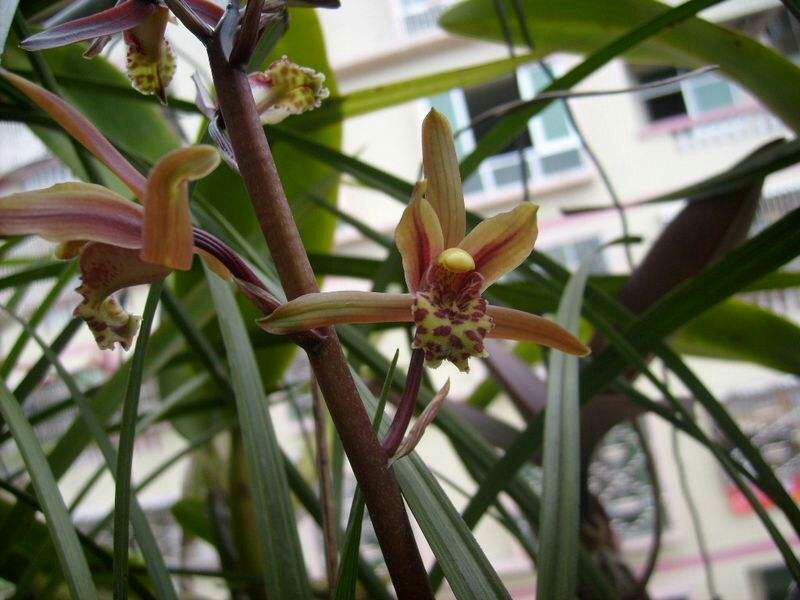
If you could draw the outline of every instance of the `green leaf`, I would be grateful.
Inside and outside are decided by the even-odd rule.
[[[6,0],[0,8],[0,54],[4,50],[7,38],[19,0]]]
[[[725,74],[747,88],[790,127],[796,130],[800,128],[800,119],[795,108],[800,102],[800,69],[789,60],[745,35],[695,17],[687,18],[716,1],[687,2],[675,8],[653,0],[618,0],[600,5],[594,0],[574,0],[568,3],[543,0],[524,0],[525,24],[538,49],[543,52],[566,51],[585,53],[609,51],[611,42],[630,36],[639,38],[635,44],[628,44],[614,53],[628,51],[626,58],[650,64],[673,64],[690,67],[717,64]],[[501,42],[504,38],[492,0],[466,0],[445,12],[440,19],[441,26],[453,33]],[[653,23],[667,15],[667,11],[683,15],[668,27],[654,27]],[[516,43],[525,43],[517,28],[512,28]]]
[[[495,598],[510,598],[507,590],[470,531],[435,478],[416,454],[412,454],[396,462],[393,467],[404,497],[434,554],[440,562],[456,597],[461,600]],[[376,415],[378,402],[361,379],[354,372],[354,377],[361,396],[369,413]],[[381,428],[383,436],[388,432],[389,419],[383,418]]]
[[[47,525],[65,578],[73,597],[78,599],[95,600],[98,596],[88,566],[75,530],[53,474],[48,465],[43,451],[19,405],[6,386],[5,382],[0,381],[0,409],[7,425],[11,431],[25,463],[34,488],[46,518]]]
[[[476,66],[460,68],[358,90],[342,96],[331,97],[324,102],[322,107],[309,114],[304,120],[303,125],[304,130],[322,127],[349,118],[403,103],[419,98],[430,96],[444,92],[456,87],[468,87],[478,85],[500,77],[521,65],[536,60],[536,55],[532,54],[525,55],[488,62]]]
[[[61,273],[64,267],[63,263],[55,261],[52,262],[48,261],[43,264],[25,268],[0,278],[0,290],[19,287],[27,283],[55,277]]]
[[[39,302],[35,310],[28,320],[29,325],[34,329],[43,320],[52,306],[58,299],[66,285],[72,281],[77,270],[75,264],[62,265],[62,269],[56,281],[48,292]],[[29,339],[27,331],[23,330],[15,341],[6,355],[0,368],[0,378],[7,378],[14,368]]]
[[[210,517],[208,513],[208,507],[205,500],[198,498],[184,498],[173,504],[170,510],[173,515],[183,530],[193,536],[204,540],[212,545],[216,545],[216,539]]]
[[[772,173],[800,162],[800,140],[795,139],[791,141],[774,140],[750,153],[731,167],[697,183],[629,205],[636,206],[687,198],[693,200],[698,200],[709,196],[720,195],[740,189],[760,180]],[[567,209],[563,212],[570,214],[607,209],[611,206],[593,206]]]
[[[114,532],[114,562],[115,596],[123,599],[127,596],[128,574],[128,558],[130,542],[129,535],[129,518],[131,506],[131,474],[135,433],[145,356],[151,327],[158,304],[163,282],[151,284],[146,302],[139,333],[132,359],[122,411],[122,425],[120,430],[115,473]]]
[[[720,359],[750,362],[796,375],[800,374],[800,328],[796,324],[765,309],[739,300],[727,300],[699,316],[680,329],[668,342],[679,353]]]
[[[229,286],[206,268],[208,284],[217,313],[229,364],[235,367],[230,369],[252,492],[255,502],[259,538],[265,583],[270,592],[281,598],[306,598],[311,596],[281,455],[269,413],[262,381],[247,331]]]
[[[545,414],[543,449],[543,473],[539,541],[539,562],[537,566],[537,599],[556,600],[574,596],[577,576],[580,510],[580,425],[579,358],[557,351],[551,351],[548,372],[547,407]],[[575,335],[578,333],[584,289],[595,257],[594,252],[583,260],[580,267],[570,279],[563,293],[556,319],[560,325]]]

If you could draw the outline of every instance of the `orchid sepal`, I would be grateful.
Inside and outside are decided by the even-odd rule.
[[[198,145],[172,151],[161,158],[151,170],[147,182],[142,240],[141,258],[146,261],[181,270],[190,270],[194,252],[193,233],[188,194],[188,182],[197,180],[209,174],[219,165],[220,157],[216,149],[208,145]]]
[[[445,248],[457,246],[464,236],[466,225],[466,211],[464,206],[459,166],[454,144],[452,131],[446,118],[433,108],[423,121],[422,132],[423,166],[427,187],[426,197],[438,215],[442,230]]]
[[[140,24],[157,10],[155,4],[138,0],[127,0],[119,4],[94,14],[57,25],[30,36],[21,42],[21,48],[30,51],[36,51],[58,47],[92,39],[110,36],[124,31]]]
[[[412,321],[411,308],[413,297],[407,294],[395,294],[372,292],[323,292],[307,294],[283,304],[268,316],[258,320],[259,326],[267,332],[280,335],[316,329],[336,324],[408,322]]]

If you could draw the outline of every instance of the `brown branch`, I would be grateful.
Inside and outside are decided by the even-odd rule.
[[[250,0],[246,6],[244,15],[241,20],[240,28],[236,36],[232,52],[230,58],[230,63],[235,67],[246,65],[249,61],[258,43],[262,10],[264,5],[264,0]]]
[[[432,599],[433,595],[413,534],[399,487],[383,456],[380,445],[359,395],[337,336],[331,329],[327,338],[305,347],[320,388],[362,491],[391,577],[398,597]],[[242,70],[232,68],[225,58],[219,39],[215,38],[209,47],[211,69],[220,105],[240,170],[285,291],[290,299],[319,290],[292,215],[256,110],[246,75]]]
[[[213,32],[205,22],[188,6],[181,0],[164,0],[168,7],[172,12],[189,31],[204,44],[209,41]]]

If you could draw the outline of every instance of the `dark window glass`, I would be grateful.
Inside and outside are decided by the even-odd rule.
[[[682,92],[678,91],[666,95],[649,98],[645,101],[645,105],[649,119],[652,121],[656,121],[684,115],[686,115],[687,111]]]
[[[471,120],[490,109],[508,102],[520,99],[516,76],[512,74],[492,82],[464,90],[465,99]],[[532,141],[527,129],[511,143],[496,154],[503,154],[521,148],[532,147]],[[477,143],[494,127],[498,120],[497,118],[490,118],[482,121],[472,128]]]
[[[677,85],[661,88],[656,88],[643,95],[643,101],[649,122],[653,122],[678,116],[686,115],[687,111],[682,92]],[[679,71],[673,67],[663,66],[656,66],[652,67],[631,67],[631,73],[638,84],[646,84],[667,79],[678,75]]]

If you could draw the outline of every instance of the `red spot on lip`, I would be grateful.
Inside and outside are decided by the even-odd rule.
[[[451,346],[455,348],[463,348],[464,344],[460,338],[454,335],[451,335],[448,340]]]
[[[433,334],[437,336],[449,336],[452,331],[451,327],[443,325],[437,327],[433,330]]]

